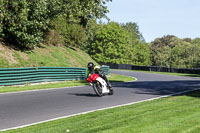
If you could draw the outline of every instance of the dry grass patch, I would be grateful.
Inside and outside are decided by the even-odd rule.
[[[0,55],[3,59],[7,60],[9,64],[17,64],[18,62],[19,61],[15,58],[14,54],[14,50],[1,44],[0,45]]]

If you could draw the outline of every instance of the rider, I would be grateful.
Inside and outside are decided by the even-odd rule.
[[[105,74],[104,73],[102,69],[101,71],[99,66],[95,66],[92,62],[89,62],[87,66],[88,68],[87,76],[89,77],[90,75],[95,73],[99,75],[99,76],[105,80],[108,85],[109,88],[112,88],[111,84],[108,80]]]

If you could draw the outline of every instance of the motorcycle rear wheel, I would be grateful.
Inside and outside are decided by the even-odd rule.
[[[108,95],[113,95],[114,94],[114,90],[110,88],[109,91]]]

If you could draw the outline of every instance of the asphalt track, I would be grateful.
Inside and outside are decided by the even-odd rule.
[[[200,79],[198,78],[176,76],[156,74],[138,72],[122,71],[112,70],[111,72],[113,73],[136,77],[138,80],[133,82],[119,83],[112,84],[115,92],[112,96],[97,97],[94,92],[90,86],[86,86],[54,89],[35,91],[3,94],[0,94],[0,130],[17,127],[30,124],[37,123],[43,121],[67,116],[99,109],[113,107],[145,100],[178,93],[196,89],[200,89]]]

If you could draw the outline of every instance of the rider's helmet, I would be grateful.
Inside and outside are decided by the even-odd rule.
[[[88,71],[89,69],[90,71],[94,69],[94,64],[91,62],[89,62],[87,66],[88,67]]]

